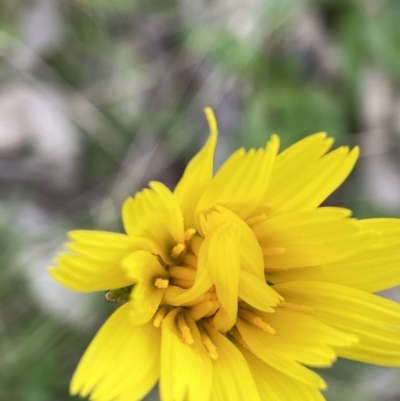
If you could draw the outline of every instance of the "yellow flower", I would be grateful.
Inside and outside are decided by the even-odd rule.
[[[358,158],[358,147],[351,150],[345,147],[329,152],[333,141],[323,133],[308,136],[278,155],[279,139],[274,135],[264,149],[241,150],[234,153],[213,177],[213,158],[217,137],[216,121],[211,110],[206,109],[211,135],[202,150],[191,160],[173,193],[160,182],[154,182],[123,204],[122,218],[126,234],[80,230],[69,232],[68,251],[60,254],[50,272],[57,281],[75,291],[107,291],[106,299],[123,302],[99,331],[84,355],[72,379],[71,392],[96,401],[133,401],[142,399],[159,379],[161,400],[166,401],[253,401],[324,400],[319,390],[326,387],[324,380],[309,368],[330,366],[338,356],[386,366],[400,366],[400,305],[372,293],[400,284],[400,220],[387,218],[360,220],[352,218],[349,209],[319,206],[346,179]]]

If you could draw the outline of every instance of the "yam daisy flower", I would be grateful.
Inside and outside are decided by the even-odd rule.
[[[358,157],[358,149],[339,148],[329,152],[333,141],[323,133],[308,136],[279,154],[279,139],[274,135],[264,149],[237,150],[213,177],[213,157],[217,139],[216,121],[211,110],[206,109],[210,130],[209,141],[191,161],[173,192],[159,182],[154,182],[124,203],[121,214],[126,234],[80,230],[70,232],[66,251],[58,256],[49,273],[64,286],[77,291],[107,291],[106,298],[122,303],[100,329],[80,361],[71,383],[71,393],[97,401],[139,401],[159,382],[161,401],[253,401],[324,400],[319,390],[326,387],[324,380],[308,367],[329,367],[338,356],[385,366],[400,366],[400,306],[373,293],[398,285],[400,280],[400,220],[387,218],[360,220],[352,218],[349,209],[319,206],[349,175]]]

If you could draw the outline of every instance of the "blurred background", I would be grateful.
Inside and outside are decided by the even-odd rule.
[[[64,241],[66,231],[75,228],[121,230],[120,207],[123,200],[153,179],[161,180],[173,188],[186,163],[205,141],[208,131],[203,112],[205,106],[213,106],[219,122],[220,136],[216,159],[217,166],[237,147],[263,146],[271,133],[279,133],[284,147],[309,134],[324,130],[336,138],[336,144],[361,145],[362,157],[355,172],[343,187],[329,199],[327,203],[353,208],[357,217],[381,215],[400,216],[400,2],[395,0],[268,0],[0,0],[0,401],[70,401],[68,385],[75,366],[94,333],[115,307],[105,302],[103,294],[86,295],[69,292],[50,280],[45,271]],[[334,368],[321,372],[331,385],[325,395],[329,401],[395,401],[400,399],[400,371],[340,360]],[[385,295],[400,300],[399,291],[393,290]],[[158,400],[155,391],[146,400]]]

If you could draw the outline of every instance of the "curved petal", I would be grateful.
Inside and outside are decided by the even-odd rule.
[[[274,216],[254,226],[253,229],[261,246],[265,251],[265,267],[267,271],[281,270],[309,266],[316,266],[331,263],[349,257],[349,256],[369,247],[377,236],[371,231],[362,230],[355,220],[345,217],[350,212],[344,209],[326,207],[310,211],[295,212]],[[274,251],[276,248],[282,252],[268,252],[270,249]]]
[[[207,236],[202,245],[202,249],[207,255],[207,265],[211,278],[214,285],[218,300],[221,304],[220,308],[213,319],[213,325],[218,331],[225,332],[231,329],[235,323],[238,309],[238,295],[240,268],[239,243],[240,232],[229,226],[222,225]]]
[[[156,287],[156,279],[168,281],[168,276],[165,270],[158,260],[156,256],[145,251],[137,251],[125,258],[123,262],[123,266],[126,272],[127,276],[131,278],[134,285],[130,295],[132,311],[134,319],[132,323],[139,325],[146,323],[153,317],[159,306],[164,293],[164,288]]]
[[[267,280],[275,284],[293,281],[312,281],[327,282],[339,284],[369,292],[375,292],[394,287],[400,285],[400,248],[396,246],[388,248],[376,248],[368,249],[344,259],[326,265],[300,268],[276,272],[269,272]]]
[[[176,199],[169,189],[161,183],[157,182],[150,182],[150,189],[145,189],[140,192],[133,198],[128,198],[125,202],[122,209],[122,217],[125,229],[128,235],[142,237],[153,242],[155,249],[151,252],[161,255],[164,260],[172,265],[171,252],[172,248],[179,243],[184,245],[184,230],[182,213]]]
[[[207,216],[200,219],[201,229],[205,236],[206,236],[218,227],[224,224],[232,227],[240,232],[240,246],[238,249],[240,256],[241,264],[241,268],[245,270],[260,279],[264,279],[264,265],[263,254],[261,250],[256,236],[250,227],[237,215],[225,207],[220,206],[216,206],[216,210],[211,212]]]
[[[296,361],[309,366],[319,367],[330,366],[336,359],[336,354],[333,348],[334,346],[349,347],[354,345],[357,341],[357,337],[342,331],[333,328],[319,321],[313,317],[281,308],[276,308],[276,313],[261,313],[257,311],[253,312],[256,316],[258,316],[276,331],[273,335],[263,331],[255,326],[252,328],[254,335],[258,334],[259,337],[263,337],[264,345],[267,349],[281,358]],[[242,327],[242,322],[238,322],[238,326],[239,331],[247,332],[250,328]]]
[[[213,373],[213,366],[201,339],[200,333],[196,324],[189,314],[179,308],[175,308],[163,321],[162,328],[161,363],[160,392],[162,401],[208,401],[210,396]],[[183,334],[178,327],[178,314],[182,314],[190,334],[193,343],[189,344],[183,340]]]
[[[209,138],[204,146],[193,159],[189,162],[181,179],[174,190],[174,194],[178,200],[185,220],[185,228],[195,228],[194,217],[194,211],[198,201],[205,189],[212,180],[213,170],[213,163],[214,153],[216,145],[218,133],[217,126],[214,114],[210,108],[206,108],[205,111],[210,129]]]
[[[331,146],[333,141],[323,132],[306,138],[290,147],[277,157],[273,168],[271,181],[266,194],[264,206],[275,213],[280,213],[284,211],[303,210],[311,210],[317,207],[336,189],[343,183],[354,167],[359,155],[358,146],[350,151],[347,147],[342,147],[325,155]]]
[[[238,292],[239,297],[248,304],[257,309],[266,312],[272,312],[275,310],[271,307],[277,304],[284,299],[271,287],[264,281],[257,278],[247,271],[242,270],[240,271]]]
[[[362,229],[367,230],[372,230],[379,234],[379,238],[374,242],[373,246],[378,248],[385,247],[392,245],[400,245],[400,219],[396,218],[373,218],[369,219],[359,220],[358,223]]]
[[[289,377],[284,373],[272,368],[247,350],[242,347],[240,349],[248,364],[259,392],[266,400],[271,401],[305,400],[310,401],[325,401],[324,397],[316,387],[307,385]]]
[[[237,319],[236,326],[238,330],[249,350],[263,361],[272,367],[299,381],[308,385],[320,388],[326,388],[326,385],[322,378],[296,361],[291,352],[298,348],[281,340],[280,346],[278,346],[279,340],[277,340],[273,334],[267,333],[261,329],[241,319]],[[297,349],[298,354],[300,351],[303,355],[307,353],[307,349],[301,350]],[[283,343],[284,348],[281,348]],[[323,355],[326,361],[327,358]],[[269,347],[267,344],[271,344]],[[328,359],[331,357],[328,355]]]
[[[150,323],[140,326],[132,326],[130,322],[130,306],[129,302],[117,309],[105,323],[92,341],[81,360],[72,379],[70,391],[72,395],[78,395],[85,397],[91,394],[91,399],[98,401],[108,401],[112,399],[117,399],[121,401],[139,401],[148,393],[155,384],[159,376],[159,360],[160,330],[155,328]]]
[[[366,292],[331,283],[311,282],[293,282],[275,285],[274,288],[283,295],[286,301],[315,308],[315,317],[325,323],[344,332],[355,334],[359,339],[358,343],[351,348],[345,349],[337,346],[338,355],[344,357],[381,365],[394,366],[400,366],[400,304]]]
[[[246,153],[244,149],[241,149],[232,154],[222,166],[200,199],[195,212],[198,220],[199,214],[206,214],[213,206],[218,205],[224,206],[235,213],[243,219],[245,219],[252,215],[263,201],[266,195],[273,164],[279,148],[279,138],[273,134],[265,149],[252,149]]]
[[[70,252],[63,252],[59,254],[55,261],[55,267],[49,267],[49,273],[53,278],[72,290],[85,292],[106,290],[128,286],[133,283],[124,273],[121,264],[122,261],[130,252],[143,246],[148,246],[147,242],[139,238],[130,237],[123,234],[99,231],[77,230],[67,233],[73,242],[67,243],[65,247],[69,248]]]
[[[203,241],[199,248],[199,251],[197,263],[197,271],[195,281],[192,287],[186,289],[176,286],[170,286],[165,290],[163,299],[165,303],[176,306],[179,306],[194,301],[208,291],[212,287],[213,283],[211,275],[208,266],[209,255],[207,242]]]
[[[212,391],[210,401],[241,401],[246,400],[257,401],[261,401],[260,395],[257,390],[246,360],[237,348],[231,341],[207,324],[203,324],[212,342],[216,347],[218,352],[218,358],[213,361],[214,370],[213,374]]]

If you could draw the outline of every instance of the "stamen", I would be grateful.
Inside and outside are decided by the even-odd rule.
[[[246,222],[249,226],[252,225],[254,225],[264,221],[268,218],[267,217],[266,213],[261,213],[261,214],[247,219]]]
[[[295,312],[303,313],[308,315],[312,315],[315,314],[315,308],[304,305],[292,303],[284,301],[283,301],[277,305],[277,307],[281,307]]]
[[[154,317],[153,324],[154,326],[158,328],[160,327],[162,322],[170,310],[170,306],[166,305],[164,305],[159,308]]]
[[[188,344],[193,344],[194,342],[194,340],[191,334],[190,329],[183,315],[181,313],[178,315],[177,322],[178,326],[182,334],[182,337],[184,341]]]
[[[270,325],[267,323],[259,316],[249,310],[241,308],[240,308],[238,313],[240,317],[260,328],[264,331],[271,334],[275,334],[276,330]]]
[[[168,274],[173,278],[179,278],[189,280],[195,280],[197,272],[194,270],[185,267],[179,266],[173,266],[168,269]]]
[[[197,268],[197,258],[193,253],[189,252],[187,253],[186,253],[184,258],[183,261],[184,264],[194,268]]]
[[[197,231],[193,228],[190,228],[185,231],[184,236],[185,242],[187,242],[191,240],[193,238]]]
[[[198,326],[201,338],[210,358],[215,360],[219,357],[218,353],[217,348],[208,335],[202,326]]]
[[[157,278],[155,281],[154,285],[158,288],[160,289],[164,289],[168,288],[169,282],[169,280],[167,279]]]
[[[244,347],[242,348],[248,349],[248,345],[247,344],[244,340],[240,333],[236,327],[237,326],[234,326],[229,333],[230,333],[233,338],[241,345]]]
[[[171,253],[172,258],[176,259],[180,256],[181,256],[184,251],[185,251],[186,247],[184,244],[180,243],[177,244],[177,245],[172,248]]]
[[[199,320],[208,314],[214,307],[214,302],[206,299],[201,302],[195,305],[191,308],[190,307],[189,311],[194,320]]]
[[[285,248],[281,247],[261,247],[262,251],[265,256],[269,256],[280,255],[285,253]]]

